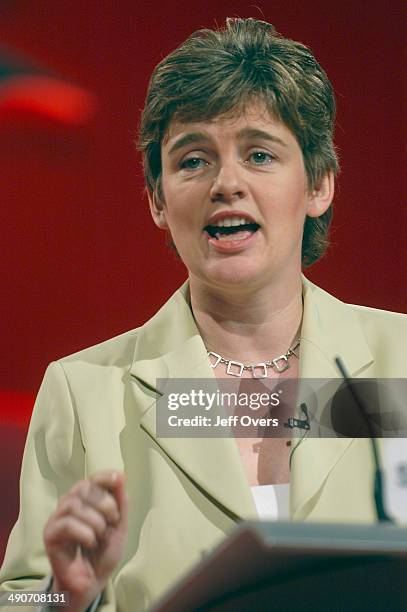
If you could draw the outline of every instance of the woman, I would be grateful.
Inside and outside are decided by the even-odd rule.
[[[294,520],[345,521],[374,521],[375,515],[371,492],[372,468],[369,447],[365,440],[304,440],[291,448],[287,439],[262,440],[262,453],[253,438],[159,438],[156,431],[157,401],[161,394],[158,379],[189,378],[331,378],[337,376],[333,358],[340,354],[352,376],[407,376],[402,354],[406,332],[405,316],[345,305],[301,277],[301,269],[320,258],[326,247],[338,161],[332,141],[335,106],[331,83],[307,47],[279,36],[270,24],[254,20],[229,19],[225,30],[197,32],[158,65],[151,79],[141,123],[140,140],[152,217],[159,228],[168,232],[188,271],[189,280],[145,326],[49,365],[34,411],[22,469],[22,511],[10,539],[1,577],[5,588],[38,588],[38,578],[52,574],[50,592],[70,591],[70,610],[144,610],[242,519],[257,517],[261,508],[249,487],[290,484],[290,515]]]

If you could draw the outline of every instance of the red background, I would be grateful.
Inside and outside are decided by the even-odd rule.
[[[284,35],[309,44],[333,81],[338,101],[337,141],[343,166],[336,198],[333,246],[324,260],[309,271],[310,278],[345,301],[405,312],[407,303],[406,209],[402,196],[404,186],[406,110],[403,106],[403,43],[404,33],[402,1],[273,0],[268,2],[233,0],[194,2],[182,0],[175,2],[161,1],[157,6],[132,0],[108,1],[3,0],[0,9],[0,42],[11,45],[40,66],[95,94],[98,109],[92,121],[81,127],[64,127],[51,121],[0,121],[1,249],[1,313],[0,423],[24,423],[31,410],[32,395],[37,389],[47,362],[143,323],[185,278],[184,268],[165,247],[163,237],[151,222],[143,190],[142,171],[133,143],[148,79],[155,64],[195,29],[224,23],[225,16],[260,17],[272,22]],[[8,488],[12,499],[17,484],[13,471],[1,485]],[[18,464],[23,437],[15,439],[14,459]]]

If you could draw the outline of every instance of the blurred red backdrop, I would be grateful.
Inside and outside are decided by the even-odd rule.
[[[339,109],[337,139],[343,167],[336,199],[332,249],[325,259],[309,271],[310,278],[344,300],[392,310],[405,310],[407,301],[406,208],[402,196],[404,181],[405,108],[402,104],[403,76],[403,3],[399,1],[342,2],[283,0],[253,4],[247,1],[161,2],[157,6],[126,0],[102,3],[92,0],[69,2],[14,0],[0,4],[0,42],[8,44],[41,67],[92,93],[98,102],[94,119],[85,125],[64,125],[48,120],[34,122],[23,116],[0,122],[2,270],[0,390],[36,391],[47,362],[138,325],[147,319],[186,276],[183,267],[165,247],[163,235],[152,225],[143,191],[141,165],[132,145],[148,79],[154,65],[196,28],[223,23],[226,16],[255,16],[271,21],[285,35],[309,44],[330,76],[336,89]]]

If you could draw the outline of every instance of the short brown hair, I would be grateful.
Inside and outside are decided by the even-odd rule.
[[[161,197],[161,143],[172,119],[188,122],[209,120],[221,115],[243,111],[250,102],[261,99],[270,114],[283,122],[294,134],[301,148],[310,191],[314,189],[329,170],[337,174],[339,167],[333,139],[336,104],[332,86],[326,74],[317,62],[310,49],[298,42],[282,37],[270,23],[254,19],[227,18],[225,28],[213,30],[205,29],[196,31],[182,44],[159,63],[152,74],[141,119],[138,146],[143,154],[145,180],[147,188]],[[324,253],[328,245],[328,232],[332,214],[332,205],[324,214],[316,218],[306,217],[302,245],[302,263],[305,267],[317,261]]]

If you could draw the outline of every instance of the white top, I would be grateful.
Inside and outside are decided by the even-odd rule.
[[[289,484],[272,484],[270,485],[251,486],[251,490],[259,517],[262,520],[289,520]]]

